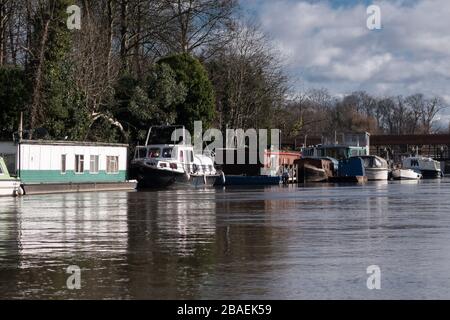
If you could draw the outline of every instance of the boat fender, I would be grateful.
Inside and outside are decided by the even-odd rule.
[[[203,181],[206,186],[207,182],[206,173],[204,173],[203,177]]]
[[[18,186],[20,187],[14,189],[13,194],[14,197],[18,197],[23,195],[24,193],[24,192],[21,186]]]
[[[225,185],[226,180],[224,172],[222,171],[221,173],[222,183]]]
[[[191,179],[189,178],[191,178],[189,173],[187,172],[185,172],[185,176],[188,181]]]

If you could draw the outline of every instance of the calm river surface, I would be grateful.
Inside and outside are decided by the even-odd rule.
[[[64,298],[185,299],[397,299],[410,298],[415,299],[450,298],[450,178],[438,181],[370,183],[366,185],[330,186],[249,188],[65,194],[0,199],[0,298],[60,299]],[[381,290],[368,290],[366,269],[377,264],[381,270]],[[69,265],[81,267],[81,290],[69,290],[66,285]]]

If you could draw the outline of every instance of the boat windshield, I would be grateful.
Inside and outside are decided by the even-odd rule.
[[[160,149],[161,148],[149,148],[148,151],[148,158],[156,158],[160,157],[161,152]]]
[[[330,148],[322,149],[320,153],[321,153],[320,156],[325,157],[329,157],[337,159],[343,159],[348,158],[348,148],[344,148],[340,147],[341,148]]]
[[[172,158],[172,154],[173,148],[164,148],[162,153],[162,157],[165,158]]]

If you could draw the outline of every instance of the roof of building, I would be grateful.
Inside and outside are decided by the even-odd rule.
[[[55,140],[20,140],[19,144],[46,145],[69,146],[83,146],[106,147],[126,147],[130,146],[128,144],[110,143],[99,142],[77,141]]]

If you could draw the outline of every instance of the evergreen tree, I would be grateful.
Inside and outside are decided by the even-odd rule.
[[[10,67],[0,67],[0,106],[1,104],[0,113],[0,139],[9,140],[12,138],[12,134],[17,131],[21,112],[25,111],[24,107],[28,102],[30,97],[26,74],[23,69]]]
[[[176,124],[184,125],[190,132],[193,132],[194,121],[203,121],[203,128],[208,128],[211,124],[215,115],[215,96],[213,87],[208,77],[206,70],[198,60],[189,54],[185,53],[170,56],[162,59],[157,62],[161,65],[166,64],[171,68],[175,75],[175,79],[178,84],[184,85],[187,90],[186,98],[183,102],[177,103],[172,106],[177,113]]]
[[[30,109],[30,125],[32,130],[43,126],[48,132],[49,138],[78,140],[83,138],[87,129],[88,118],[87,111],[84,107],[83,98],[75,84],[72,64],[69,58],[71,47],[71,35],[66,24],[67,15],[66,10],[68,6],[72,4],[70,0],[48,0],[38,11],[34,18],[34,33],[33,46],[34,58],[30,62],[29,69],[32,74],[33,84],[33,91]]]

